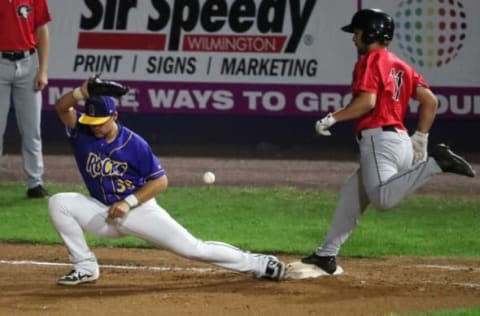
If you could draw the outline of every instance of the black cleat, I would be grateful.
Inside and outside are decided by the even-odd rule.
[[[309,256],[302,258],[301,262],[307,264],[312,264],[317,266],[329,274],[333,274],[337,269],[336,261],[336,257],[334,256],[319,256],[314,253]]]
[[[49,196],[48,192],[42,185],[38,185],[38,186],[31,188],[30,187],[27,191],[27,196],[30,198],[44,198]]]
[[[463,158],[456,154],[452,152],[448,146],[444,144],[439,144],[434,147],[431,155],[435,160],[443,172],[454,173],[471,177],[475,177],[475,172],[471,165]]]

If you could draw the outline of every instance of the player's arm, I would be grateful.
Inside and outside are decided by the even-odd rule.
[[[361,92],[356,96],[354,97],[348,105],[332,114],[336,122],[346,121],[360,118],[361,117],[372,110],[375,106],[376,102],[376,96],[374,93],[366,92]]]
[[[422,86],[418,86],[416,89],[415,98],[420,103],[418,120],[417,131],[424,133],[428,133],[432,126],[434,121],[438,106],[438,101],[436,97],[431,90]]]
[[[47,24],[44,24],[36,29],[35,34],[37,44],[39,67],[35,80],[34,87],[37,90],[42,90],[48,83],[48,69],[49,47],[50,40],[49,37],[49,32]]]
[[[142,186],[136,193],[135,191],[135,196],[137,199],[139,204],[140,204],[156,196],[167,189],[168,185],[168,179],[166,175],[164,175],[159,178],[147,181],[144,186]]]
[[[329,128],[337,122],[350,120],[357,119],[361,117],[372,110],[375,106],[376,102],[376,96],[374,93],[366,92],[361,92],[355,96],[348,105],[341,109],[333,113],[329,113],[328,115],[321,119],[316,122],[315,128],[318,134],[326,136],[330,136],[331,134]]]
[[[73,129],[76,125],[77,121],[77,114],[75,109],[75,105],[80,101],[88,97],[87,80],[81,86],[76,88],[70,92],[64,94],[61,98],[57,100],[55,107],[60,119],[66,127]]]
[[[128,196],[123,200],[113,203],[108,210],[108,214],[109,218],[123,217],[132,209],[138,205],[156,196],[167,188],[168,184],[168,179],[166,175],[164,175],[161,177],[153,180],[149,180],[136,192]]]

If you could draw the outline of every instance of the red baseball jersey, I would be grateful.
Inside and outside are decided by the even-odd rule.
[[[0,30],[0,51],[24,51],[36,47],[35,29],[51,21],[51,17],[46,0],[5,0],[0,2]]]
[[[421,86],[428,88],[428,85],[423,77],[415,71],[415,69],[402,60],[393,53],[385,49],[373,49],[368,52],[358,60],[354,68],[352,88],[353,96],[357,95],[361,92],[368,92],[376,95],[376,103],[374,109],[356,121],[356,134],[364,129],[373,128],[389,125],[393,125],[397,128],[405,130],[404,119],[410,98],[414,96],[416,87]]]

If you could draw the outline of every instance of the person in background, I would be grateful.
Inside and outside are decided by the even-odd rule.
[[[346,181],[341,190],[332,223],[323,244],[310,255],[302,259],[303,263],[317,266],[329,274],[336,274],[337,270],[336,258],[342,245],[346,242],[368,205],[372,205],[376,210],[386,211],[393,208],[408,195],[414,192],[436,173],[449,172],[474,177],[475,173],[470,164],[443,144],[435,145],[429,158],[427,150],[429,132],[434,121],[437,109],[437,100],[423,77],[409,65],[387,49],[393,37],[394,25],[392,17],[379,9],[361,9],[354,15],[349,25],[344,26],[341,30],[353,34],[353,42],[360,56],[354,68],[352,86],[353,97],[349,104],[334,113],[330,113],[316,123],[315,127],[318,134],[327,136],[331,134],[330,129],[335,123],[356,119],[355,134],[359,145],[360,159],[359,167]],[[404,119],[411,97],[421,103],[416,130],[410,138],[404,123]]]
[[[51,18],[46,0],[2,0],[0,6],[0,66],[0,157],[3,153],[4,137],[10,105],[13,101],[16,116],[17,124],[22,141],[22,147],[23,168],[27,177],[27,196],[31,198],[40,198],[47,197],[48,193],[43,184],[44,165],[42,153],[41,124],[41,117],[42,103],[41,92],[48,83],[49,30],[47,25]]]

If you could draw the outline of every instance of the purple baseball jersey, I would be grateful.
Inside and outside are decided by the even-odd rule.
[[[130,194],[135,192],[149,180],[158,178],[165,175],[165,171],[161,165],[159,160],[153,153],[149,145],[142,137],[118,123],[119,131],[117,138],[109,144],[102,138],[95,137],[88,126],[77,123],[75,129],[67,129],[67,135],[72,145],[77,165],[90,195],[107,205],[123,199]]]

